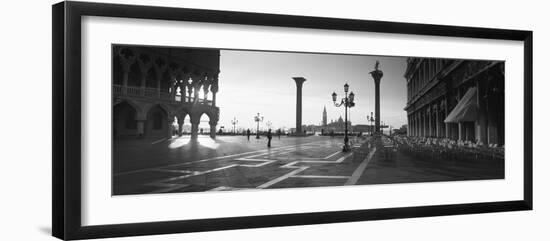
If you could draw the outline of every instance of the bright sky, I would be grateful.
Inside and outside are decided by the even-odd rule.
[[[335,107],[330,96],[334,90],[338,95],[338,99],[342,98],[344,93],[343,85],[348,82],[351,91],[355,93],[356,106],[351,109],[350,118],[353,124],[367,124],[366,116],[374,111],[374,82],[369,72],[373,70],[376,60],[380,60],[380,68],[384,73],[381,83],[381,120],[397,129],[406,122],[406,113],[403,109],[406,103],[406,81],[403,76],[406,66],[406,57],[361,56],[351,55],[319,54],[221,50],[220,57],[219,91],[217,95],[217,104],[220,108],[220,119],[217,127],[225,126],[226,130],[232,129],[231,120],[235,117],[238,121],[237,128],[248,128],[255,129],[256,125],[253,118],[258,112],[265,120],[259,125],[265,128],[268,120],[272,123],[272,128],[294,128],[296,111],[296,86],[292,77],[304,77],[307,81],[303,84],[302,101],[302,124],[306,125],[313,124],[317,125],[321,124],[323,107],[327,106],[328,122],[332,119],[336,120],[340,116],[344,117],[344,107]]]

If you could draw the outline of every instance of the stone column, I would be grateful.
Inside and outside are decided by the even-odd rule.
[[[181,102],[183,103],[185,102],[189,102],[189,99],[187,93],[187,89],[189,88],[188,81],[189,79],[186,74],[183,74],[180,85]],[[183,71],[181,72],[183,73]]]
[[[161,59],[156,59],[154,63],[155,72],[156,76],[156,85],[158,97],[159,99],[161,96],[161,82],[163,74],[165,71],[167,67],[163,60]]]
[[[431,106],[428,106],[427,112],[428,116],[428,131],[427,135],[428,137],[432,137],[433,133],[432,128],[433,128],[432,121],[433,121],[432,119],[432,115]]]
[[[139,119],[135,121],[137,121],[137,133],[138,137],[143,137],[144,135],[144,131],[145,121],[147,121],[143,119]]]
[[[425,114],[422,109],[422,111],[418,114],[420,114],[420,136],[423,137],[425,136]]]
[[[424,121],[423,123],[424,119],[422,117],[422,111],[419,110],[418,113],[418,136],[424,136],[424,131],[422,127],[424,126]]]
[[[432,126],[433,128],[432,121],[432,113],[430,108],[428,105],[427,114],[427,137],[431,137],[432,135]]]
[[[476,83],[477,87],[477,106],[479,111],[478,116],[478,121],[477,119],[475,123],[476,129],[476,139],[482,142],[486,145],[488,144],[487,131],[487,118],[488,112],[486,103],[486,99],[481,94],[485,92],[485,88],[484,87],[483,89],[478,80]]]
[[[136,56],[131,53],[127,53],[129,54],[127,55],[121,52],[120,54],[122,67],[123,67],[123,85],[122,92],[125,96],[127,94],[128,78],[130,70],[131,65],[133,64],[136,58]]]
[[[413,122],[414,124],[414,119],[412,118],[412,114],[411,116],[410,124],[409,128],[410,132],[409,136],[414,136],[414,126]]]
[[[375,66],[375,70],[371,72],[370,73],[373,79],[374,79],[375,87],[375,131],[376,133],[380,133],[380,83],[382,76],[383,78],[383,72],[377,68],[379,68],[379,62],[377,61]]]
[[[193,95],[193,82],[190,83],[192,84],[187,83],[187,89],[188,101],[186,102],[194,102],[192,101]],[[192,81],[194,81],[193,79]]]
[[[416,136],[417,136],[417,122],[418,124],[417,119],[417,114],[416,111],[413,115],[413,135]]]
[[[161,96],[161,82],[162,74],[157,72],[157,76],[155,77],[157,77],[156,84],[157,92],[158,96],[156,97],[160,98]]]
[[[303,135],[302,128],[302,86],[306,79],[302,77],[293,77],[294,80],[296,84],[297,89],[296,102],[296,134],[299,135]]]
[[[197,139],[198,135],[198,134],[200,119],[197,119],[191,118],[191,139]]]
[[[413,129],[414,135],[414,136],[418,136],[418,115],[416,111],[414,114],[414,119],[413,117],[414,123],[413,122],[414,127],[414,131]]]
[[[171,100],[174,101],[176,100],[177,90],[179,86],[179,80],[177,80],[176,76],[172,76],[171,79],[171,85],[172,83],[171,91],[172,89],[171,96]]]
[[[428,114],[427,110],[424,110],[423,113],[423,136],[426,137],[428,136]]]
[[[216,137],[216,131],[217,121],[211,121],[209,122],[210,128],[210,137],[213,139],[217,138]]]
[[[127,67],[123,67],[123,85],[122,92],[125,96],[127,93],[128,80],[129,70],[129,66]]]
[[[196,104],[198,103],[199,99],[199,92],[201,87],[203,83],[201,82],[203,82],[202,78],[197,76],[198,77],[193,78],[193,103]]]
[[[212,93],[212,106],[216,106],[216,95],[219,89],[218,88],[218,81],[217,77],[215,78],[214,79],[212,83],[211,89]]]
[[[178,126],[178,136],[181,136],[183,133],[182,134],[184,122],[184,118],[179,118],[179,116],[177,120]],[[171,123],[170,126],[172,125]]]
[[[407,136],[411,136],[411,120],[410,115],[406,118],[408,119],[407,128]]]
[[[207,103],[209,90],[210,88],[210,83],[206,82],[208,83],[206,83],[203,85],[204,99],[205,103]]]
[[[419,109],[417,118],[418,123],[417,124],[418,132],[417,136],[421,137],[422,135],[422,116],[420,111]]]
[[[418,118],[418,135],[420,138],[423,134],[422,125],[422,114],[420,110],[419,109]]]
[[[458,140],[464,140],[465,135],[464,135],[463,131],[464,133],[464,127],[462,122],[459,122],[458,125]]]
[[[420,136],[420,114],[417,109],[417,112],[415,114],[415,136]]]
[[[445,123],[445,138],[450,138],[448,139],[452,138],[451,135],[451,127],[449,123]],[[445,119],[449,114],[449,108],[448,103],[446,100],[444,104],[445,108]]]
[[[437,138],[441,137],[441,118],[439,114],[439,109],[436,105],[435,107],[435,135]]]
[[[152,62],[147,56],[141,55],[140,56],[137,60],[138,63],[141,71],[141,82],[140,80],[141,95],[143,95],[145,94],[146,82],[148,72],[152,66]]]
[[[172,127],[174,119],[174,116],[169,113],[167,116],[168,127],[166,131],[166,138],[171,138],[173,133]],[[179,119],[178,120],[179,122]]]
[[[409,115],[411,116],[410,127],[411,133],[410,133],[411,135],[409,136],[414,136],[414,114]]]
[[[418,110],[416,114],[415,112],[415,136],[419,137],[421,133],[420,126],[420,121],[421,121],[420,117],[420,113],[418,113]]]
[[[213,91],[212,94],[212,106],[216,106],[216,93],[218,93]]]

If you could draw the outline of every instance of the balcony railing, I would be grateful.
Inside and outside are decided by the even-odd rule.
[[[186,96],[176,95],[174,96],[167,92],[160,91],[155,88],[145,88],[128,86],[126,87],[119,85],[112,85],[113,96],[123,96],[139,98],[156,100],[160,100],[168,102],[183,103],[195,103],[195,98]],[[213,102],[209,100],[198,98],[197,101],[198,104],[208,105],[212,106]]]

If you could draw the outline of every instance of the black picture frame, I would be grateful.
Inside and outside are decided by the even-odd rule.
[[[532,210],[533,205],[532,180],[532,90],[533,56],[532,31],[496,29],[389,22],[253,13],[159,7],[82,2],[61,2],[52,6],[53,25],[52,42],[53,116],[52,125],[53,135],[52,166],[53,184],[52,205],[52,235],[61,239],[80,239],[159,234],[283,226],[390,219],[526,210]],[[305,28],[435,36],[441,36],[523,41],[524,45],[524,176],[523,199],[496,202],[492,202],[376,209],[272,215],[155,222],[141,222],[137,219],[136,223],[92,226],[82,226],[81,221],[81,87],[81,20],[82,16],[95,16],[183,21]]]

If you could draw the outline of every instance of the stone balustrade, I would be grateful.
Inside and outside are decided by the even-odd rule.
[[[125,87],[121,85],[112,85],[112,91],[114,97],[121,97],[138,98],[154,100],[172,103],[179,103],[177,102],[186,103],[195,103],[195,97],[193,96],[172,95],[171,93],[164,92],[159,90],[155,88],[146,88],[130,86]],[[201,98],[197,98],[196,104],[200,104],[204,105],[213,106],[213,101]]]

